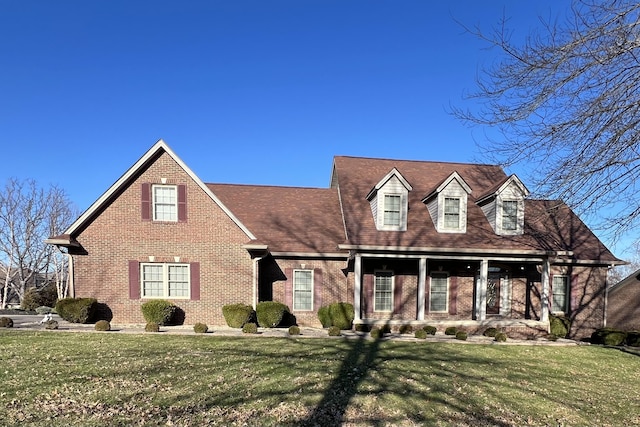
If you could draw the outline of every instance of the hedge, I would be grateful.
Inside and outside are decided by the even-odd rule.
[[[285,317],[285,315],[290,313],[289,309],[286,305],[276,301],[265,301],[257,304],[256,313],[257,320],[260,327],[274,328],[280,325]]]
[[[97,305],[97,300],[93,298],[65,298],[58,301],[55,306],[57,314],[63,319],[72,323],[90,323],[94,318]]]
[[[256,314],[252,306],[240,303],[235,304],[229,304],[222,307],[223,316],[228,326],[232,328],[241,328],[248,323],[255,322]]]
[[[352,328],[355,315],[354,308],[352,304],[344,302],[337,302],[321,307],[318,311],[318,318],[323,327],[326,328],[333,326],[337,327],[341,330],[347,330]]]
[[[141,305],[141,310],[144,318],[147,323],[156,323],[159,325],[168,325],[172,323],[174,315],[177,309],[175,305],[170,302],[165,300],[158,299],[146,302]]]

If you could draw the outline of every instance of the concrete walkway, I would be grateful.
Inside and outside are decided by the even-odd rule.
[[[299,338],[338,338],[356,339],[361,338],[372,339],[368,333],[349,330],[341,331],[341,337],[329,337],[326,329],[307,327],[300,327],[301,334],[296,336],[290,336],[287,328],[258,328],[258,334],[245,334],[239,329],[218,326],[211,327],[205,336],[222,336],[251,338],[262,337]],[[433,336],[429,335],[426,340],[418,339],[412,334],[404,334],[394,333],[384,335],[383,340],[443,342],[462,344],[509,345],[544,345],[553,346],[588,345],[587,343],[564,339],[552,341],[546,339],[528,340],[521,340],[509,339],[503,343],[496,342],[493,338],[475,335],[469,336],[466,341],[456,339],[441,332]],[[41,322],[44,316],[40,315],[6,314],[0,314],[0,317],[10,317],[14,323],[13,330],[33,331],[38,330],[52,332],[72,332],[105,333],[95,331],[94,324],[78,324],[65,321],[56,314],[52,314],[52,319],[58,322],[59,326],[58,330],[47,330]],[[144,334],[145,324],[128,324],[124,325],[112,324],[110,333]],[[181,325],[179,326],[160,326],[160,333],[171,335],[203,335],[194,333],[192,325]]]

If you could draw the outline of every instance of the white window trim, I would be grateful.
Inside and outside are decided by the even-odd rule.
[[[450,286],[450,275],[448,272],[440,271],[435,271],[430,273],[429,292],[429,308],[428,306],[429,313],[449,313]],[[446,277],[446,286],[445,305],[445,309],[441,311],[442,310],[432,310],[431,306],[433,299],[432,300],[433,280],[434,275],[442,275]]]
[[[374,270],[373,297],[373,304],[374,312],[383,313],[392,313],[394,309],[394,305],[395,277],[393,270]],[[379,274],[383,274],[389,276],[391,280],[391,287],[390,294],[391,292],[390,305],[390,309],[378,309],[376,305],[376,280]]]
[[[524,200],[511,198],[507,199],[503,199],[502,197],[498,197],[496,201],[496,226],[497,234],[506,236],[513,235],[520,235],[523,233],[524,225]],[[516,229],[506,229],[504,226],[504,202],[516,202]]]
[[[570,277],[567,275],[557,274],[559,275],[553,275],[551,285],[552,288],[551,293],[551,312],[561,314],[567,313],[569,305],[570,291]],[[564,307],[560,310],[554,310],[554,296],[556,293],[556,287],[554,284],[556,278],[564,278],[564,296],[565,302]]]
[[[466,195],[454,194],[444,191],[438,195],[438,231],[444,233],[466,233],[467,225],[467,208],[468,198]],[[459,199],[459,222],[457,228],[446,226],[445,217],[445,199]]]
[[[178,186],[170,184],[152,184],[152,215],[153,221],[166,222],[178,222]],[[156,188],[173,188],[175,196],[175,203],[173,204],[175,212],[175,219],[169,220],[171,219],[158,219],[156,213],[156,207],[157,203],[156,198]]]
[[[141,263],[139,271],[140,277],[139,281],[140,283],[140,294],[142,299],[170,299],[189,300],[191,297],[191,271],[190,264],[186,263],[156,263]],[[163,266],[163,272],[162,276],[163,284],[163,295],[159,296],[146,296],[144,292],[144,266]],[[187,268],[187,296],[169,296],[169,287],[168,272],[169,266],[183,266]]]
[[[313,311],[314,307],[314,296],[315,290],[314,275],[314,269],[293,269],[292,292],[292,297],[293,305],[292,310],[297,311]],[[296,275],[296,272],[310,272],[311,276],[311,301],[310,308],[306,309],[300,309],[296,308],[296,283],[295,279]]]
[[[396,193],[383,193],[382,196],[382,227],[387,228],[398,228],[402,227],[403,221],[403,199],[402,194]],[[392,212],[396,212],[387,209],[386,206],[387,197],[394,197],[399,199],[398,220],[398,224],[389,224],[385,223],[385,214],[387,211]]]

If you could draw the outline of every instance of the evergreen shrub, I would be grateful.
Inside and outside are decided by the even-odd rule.
[[[355,331],[360,332],[370,332],[371,328],[371,326],[366,324],[356,324],[354,327]]]
[[[591,344],[601,344],[611,346],[618,346],[622,345],[625,341],[626,337],[626,332],[612,328],[607,327],[605,328],[601,328],[594,331],[591,337]]]
[[[95,327],[94,327],[96,331],[111,331],[110,322],[106,320],[100,320],[96,322]]]
[[[499,331],[494,327],[489,327],[483,332],[483,336],[488,337],[492,337],[494,338]]]
[[[194,326],[193,329],[195,333],[199,333],[203,334],[207,332],[208,331],[208,327],[206,324],[197,322]]]
[[[8,317],[0,317],[0,327],[7,328],[12,328],[14,323],[12,319]]]
[[[415,331],[415,338],[422,339],[426,339],[426,338],[428,334],[426,330],[422,329],[419,329]]]
[[[257,323],[250,322],[245,324],[244,324],[242,328],[242,332],[248,334],[257,334],[258,332],[258,328],[256,324]]]
[[[468,336],[468,334],[466,331],[458,330],[455,335],[456,339],[461,340],[467,340]]]
[[[640,347],[640,331],[629,331],[628,333],[627,331],[626,342],[625,340],[626,345],[634,347]]]
[[[55,308],[58,315],[65,320],[72,323],[89,323],[94,318],[97,305],[97,300],[94,298],[65,298],[57,301]]]
[[[275,301],[265,301],[257,304],[256,313],[257,320],[260,327],[274,328],[280,325],[286,314],[290,313],[289,309],[285,304]]]
[[[159,324],[155,322],[148,322],[145,326],[145,332],[158,332],[160,331]]]
[[[414,329],[412,325],[406,324],[404,324],[399,327],[399,333],[402,334],[412,334],[414,331]]]
[[[323,306],[318,309],[318,318],[323,328],[327,328],[333,325],[332,324],[332,323],[329,311],[329,306]]]
[[[294,325],[289,327],[288,332],[289,335],[300,335],[300,329],[298,326]]]
[[[550,326],[550,334],[555,336],[559,338],[565,338],[568,334],[570,329],[571,323],[570,319],[561,316],[551,315],[549,316]]]
[[[141,310],[144,318],[147,323],[155,323],[159,325],[169,325],[173,320],[174,315],[178,308],[172,303],[168,301],[160,299],[155,299],[146,302],[141,305]]]
[[[53,320],[50,320],[45,323],[45,328],[49,330],[55,330],[59,329],[59,325],[57,321]]]
[[[29,311],[33,311],[42,306],[50,307],[54,307],[58,299],[57,289],[55,283],[50,283],[41,288],[32,287],[26,290],[21,304],[21,308]]]
[[[255,322],[255,312],[252,306],[240,303],[235,304],[229,304],[222,307],[223,316],[228,326],[232,328],[242,328],[246,323]]]
[[[378,327],[373,327],[370,332],[370,336],[374,339],[380,339],[383,335],[383,331]]]
[[[456,326],[450,326],[445,329],[445,335],[455,336],[458,331]]]
[[[344,302],[337,302],[329,305],[329,314],[331,321],[332,326],[336,326],[342,330],[347,330],[352,328],[354,317],[354,308],[352,304]]]
[[[336,326],[330,326],[328,330],[328,335],[331,336],[341,336],[340,328]]]
[[[498,342],[506,342],[507,340],[507,335],[503,332],[497,332],[495,336],[494,340]]]
[[[422,328],[422,329],[430,335],[435,335],[437,331],[437,328],[433,326],[429,325],[427,325]]]

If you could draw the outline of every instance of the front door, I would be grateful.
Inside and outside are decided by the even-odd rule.
[[[490,273],[488,277],[487,287],[486,302],[486,313],[495,315],[500,314],[500,294],[501,282],[500,275],[496,273]]]

